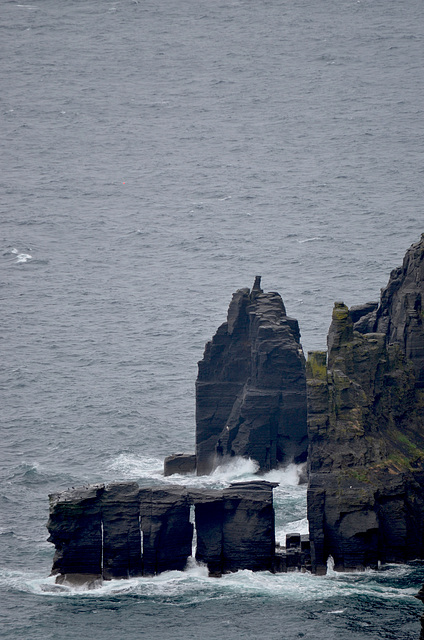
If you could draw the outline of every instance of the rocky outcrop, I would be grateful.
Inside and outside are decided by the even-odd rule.
[[[231,484],[229,488],[219,491],[209,491],[192,494],[195,505],[195,515],[197,538],[196,560],[207,564],[211,575],[218,575],[244,569],[256,571],[274,569],[275,541],[274,515],[272,490],[278,484],[262,481]]]
[[[246,569],[257,571],[273,569],[275,549],[274,511],[272,497],[272,490],[278,483],[259,482],[255,483],[247,482],[233,484],[228,488],[223,490],[223,522],[222,569],[223,573]]]
[[[421,301],[424,295],[423,261],[424,237],[409,249],[402,267],[392,272],[388,287],[384,289],[379,306],[372,303],[350,310],[342,303],[335,304],[328,340],[328,352],[310,353],[307,364],[309,457],[308,517],[310,528],[312,562],[315,571],[324,572],[329,555],[334,558],[336,569],[355,569],[366,566],[377,566],[379,562],[401,562],[424,557],[424,401],[422,383],[422,361],[424,341]]]
[[[241,569],[260,570],[273,570],[275,554],[274,515],[272,492],[276,483],[258,482],[234,484],[222,491],[192,490],[179,486],[138,488],[137,483],[113,483],[109,485],[95,485],[50,495],[49,540],[57,547],[51,572],[57,576],[57,582],[78,585],[95,586],[105,579],[152,575],[171,570],[183,571],[192,552],[194,526],[191,520],[191,511],[193,507],[197,540],[196,559],[208,566],[210,574],[216,576]]]
[[[165,475],[185,473],[208,474],[227,457],[240,456],[255,459],[261,472],[291,461],[304,461],[308,439],[308,513],[310,540],[296,534],[287,537],[287,547],[275,550],[272,482],[237,483],[221,491],[197,491],[175,486],[139,488],[136,483],[99,484],[50,495],[49,539],[56,547],[52,571],[60,582],[94,586],[104,579],[156,574],[168,570],[183,570],[193,550],[193,506],[197,541],[196,559],[207,564],[211,576],[241,569],[281,571],[312,567],[313,571],[324,574],[328,558],[333,556],[335,569],[358,569],[387,562],[403,562],[424,556],[424,256],[424,236],[410,248],[401,267],[393,271],[379,303],[370,302],[350,309],[341,302],[335,304],[328,339],[328,352],[311,352],[305,367],[297,321],[287,316],[282,298],[276,293],[263,293],[258,276],[252,289],[242,289],[234,293],[226,321],[206,347],[196,383],[196,454],[178,454],[165,459]]]
[[[195,454],[185,453],[181,453],[179,454],[173,454],[166,457],[164,463],[164,475],[168,476],[176,474],[184,475],[196,472],[196,458]]]
[[[100,503],[104,490],[104,485],[92,485],[87,488],[74,489],[60,493],[50,495],[50,515],[48,524],[49,536],[48,540],[54,544],[56,549],[53,561],[52,573],[64,575],[86,574],[88,582],[102,575],[102,536]]]
[[[207,343],[199,369],[196,385],[196,443],[197,471],[199,475],[208,474],[225,456],[240,456],[255,459],[263,472],[294,460],[299,462],[306,459],[307,444],[305,364],[297,321],[287,316],[283,301],[278,293],[264,293],[260,287],[260,277],[256,277],[252,291],[243,288],[234,294],[228,312],[227,320],[218,330],[212,341]]]
[[[355,329],[364,333],[377,332],[382,333],[386,336],[388,343],[396,343],[400,345],[405,356],[413,363],[416,376],[416,386],[424,388],[424,234],[422,234],[421,240],[410,247],[405,256],[402,266],[393,270],[386,288],[382,290],[380,304],[360,318],[356,320]]]
[[[67,582],[76,583],[81,581],[81,576],[86,576],[88,582],[92,582],[94,576],[104,579],[121,578],[155,574],[167,570],[184,568],[190,555],[193,527],[189,520],[190,506],[187,490],[183,487],[173,487],[140,489],[136,482],[95,485],[70,490],[50,496],[50,515],[47,525],[50,535],[49,540],[57,547],[51,573],[66,577]]]

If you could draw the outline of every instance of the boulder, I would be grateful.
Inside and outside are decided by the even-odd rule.
[[[196,469],[196,455],[187,453],[182,453],[178,454],[173,454],[166,457],[164,463],[164,475],[169,476],[175,474],[179,474],[183,475],[193,473],[195,473]]]

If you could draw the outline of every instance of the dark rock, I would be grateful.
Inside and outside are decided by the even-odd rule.
[[[406,254],[402,266],[393,270],[386,288],[382,290],[379,308],[360,319],[362,323],[355,325],[355,329],[365,333],[373,332],[384,333],[387,338],[388,343],[398,343],[406,356],[413,364],[415,369],[417,386],[424,388],[424,233],[420,241],[412,245]]]
[[[258,462],[260,471],[265,471],[294,460],[299,462],[306,459],[306,389],[303,352],[299,341],[300,335],[297,321],[287,316],[282,299],[277,293],[263,293],[257,276],[252,292],[243,288],[234,294],[229,308],[227,321],[218,330],[212,341],[207,343],[203,359],[200,363],[196,387],[196,439],[197,471],[199,475],[210,473],[225,456],[239,456],[251,458]]]
[[[274,573],[280,573],[287,572],[287,556],[286,549],[281,547],[277,545],[275,550],[274,563]]]
[[[102,549],[101,510],[100,501],[105,489],[103,484],[78,488],[55,494],[49,495],[50,509],[50,514],[47,526],[50,534],[48,540],[55,545],[56,550],[53,562],[52,574],[88,574],[87,582],[92,581],[92,576],[102,576]]]
[[[424,239],[408,251],[403,268],[394,272],[377,311],[362,315],[362,310],[353,313],[342,303],[335,304],[328,340],[328,358],[324,352],[310,353],[307,364],[308,394],[309,477],[308,502],[312,565],[317,573],[325,573],[327,558],[332,555],[336,569],[356,569],[368,566],[377,567],[380,562],[403,562],[423,556],[424,510],[423,494],[424,484],[424,396],[417,379],[421,374],[420,348],[424,347],[422,326],[416,313],[423,285],[422,258]],[[378,332],[358,333],[357,323],[374,315],[378,318],[370,327]]]
[[[267,570],[271,571],[274,565],[275,547],[275,524],[272,495],[273,489],[278,484],[261,481],[256,483],[241,483],[233,484],[228,488],[223,490],[223,508],[224,516],[222,529],[223,533],[222,567],[224,573],[245,569],[256,571]]]
[[[223,572],[223,535],[224,507],[222,491],[208,491],[194,498],[195,506],[195,522],[197,538],[196,556],[196,560],[207,565],[210,576],[220,576]]]
[[[286,535],[286,549],[295,548],[299,548],[300,550],[301,542],[301,535],[298,533],[292,533]]]
[[[155,575],[164,571],[175,570],[183,570],[192,551],[193,526],[190,520],[190,502],[186,488],[178,486],[140,488],[140,524],[143,535],[143,575]]]
[[[103,579],[122,578],[143,575],[155,575],[164,571],[184,570],[192,553],[193,525],[190,519],[191,509],[194,505],[197,534],[197,560],[207,564],[211,576],[242,569],[259,570],[273,570],[275,553],[274,518],[272,491],[276,484],[263,481],[240,483],[220,491],[190,490],[180,486],[149,487],[140,489],[136,483],[115,483],[107,486],[99,485],[57,494],[50,497],[49,540],[57,546],[52,573],[58,573],[57,584],[91,588],[100,585]]]
[[[84,574],[86,584],[94,583],[92,575],[106,579],[136,576],[142,573],[140,552],[141,546],[139,515],[138,485],[134,483],[120,483],[107,486],[97,485],[75,489],[50,496],[50,514],[48,526],[50,534],[49,540],[55,544],[56,550],[52,571],[53,574],[59,573],[67,577],[60,580],[77,585],[79,579],[74,576]]]
[[[379,303],[377,302],[369,302],[364,304],[351,307],[349,310],[350,318],[355,326],[363,317],[373,313],[378,309]]]
[[[191,497],[195,505],[195,518],[197,537],[196,560],[207,564],[210,575],[218,576],[225,573],[246,569],[257,571],[274,569],[275,549],[275,521],[272,497],[272,491],[277,484],[264,481],[236,483],[224,490],[206,491],[190,491]]]
[[[309,534],[305,535],[301,535],[301,539],[300,547],[301,551],[301,569],[310,571],[312,567],[311,562],[311,549],[310,538]]]
[[[174,454],[166,457],[164,463],[164,475],[169,476],[175,474],[181,474],[181,475],[193,473],[196,471],[196,454],[181,453],[179,454]]]
[[[128,483],[115,483],[106,487],[101,499],[101,504],[103,535],[103,575],[104,579],[121,578],[127,578],[142,575],[141,540],[139,517],[139,487],[136,482]]]
[[[311,570],[311,559],[309,535],[302,535],[297,533],[286,534],[285,561],[285,568],[279,568],[279,571],[289,571],[303,570],[301,571]],[[277,550],[277,554],[276,558],[278,563],[280,555]]]

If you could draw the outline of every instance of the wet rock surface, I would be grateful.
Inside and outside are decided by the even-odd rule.
[[[52,574],[84,574],[102,576],[102,539],[100,502],[104,491],[104,485],[100,484],[66,491],[50,495],[50,515],[48,524],[49,536],[48,540],[54,544],[56,549],[53,561]]]

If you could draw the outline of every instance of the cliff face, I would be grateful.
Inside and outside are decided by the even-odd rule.
[[[424,236],[423,233],[420,242],[413,244],[406,254],[402,266],[393,270],[386,288],[382,290],[380,304],[357,321],[354,328],[364,333],[375,332],[384,333],[388,343],[396,343],[400,345],[405,356],[413,363],[416,376],[416,385],[420,388],[424,388]]]
[[[291,460],[305,460],[307,447],[305,362],[300,342],[300,334],[297,321],[287,316],[283,302],[278,293],[264,293],[260,287],[260,278],[257,277],[252,291],[243,288],[234,294],[228,312],[227,322],[220,327],[211,342],[207,343],[203,359],[200,363],[196,388],[196,443],[197,471],[199,475],[210,473],[224,456],[240,456],[254,458],[263,472]]]
[[[382,292],[380,305],[371,303],[350,310],[342,303],[335,304],[328,340],[328,352],[310,353],[307,364],[309,457],[308,516],[310,527],[312,561],[315,571],[324,573],[328,556],[333,556],[336,568],[345,569],[376,565],[380,562],[401,562],[424,556],[424,415],[423,360],[424,339],[422,301],[424,294],[424,235],[420,242],[412,246],[407,253],[402,268],[393,271],[387,287]]]

